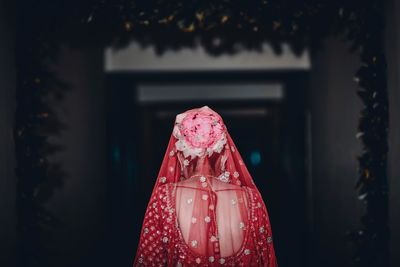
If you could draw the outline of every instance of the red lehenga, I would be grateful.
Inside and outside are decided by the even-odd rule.
[[[259,266],[278,267],[273,246],[271,228],[265,204],[226,128],[221,117],[209,107],[204,107],[190,110],[176,116],[175,126],[151,197],[146,211],[134,266]]]

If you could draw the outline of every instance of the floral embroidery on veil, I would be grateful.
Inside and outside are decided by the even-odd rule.
[[[201,108],[193,109],[177,115],[171,136],[144,219],[138,248],[133,266],[256,266],[277,267],[272,237],[272,232],[267,211],[261,195],[234,144],[220,115],[206,106]]]

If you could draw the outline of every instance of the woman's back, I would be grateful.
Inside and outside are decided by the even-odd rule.
[[[197,175],[190,179],[177,183],[176,196],[175,202],[178,224],[185,243],[194,251],[202,255],[212,253],[218,253],[223,257],[227,257],[232,255],[239,251],[242,246],[248,220],[248,196],[245,188],[235,185],[228,184],[220,181],[215,177],[209,177]]]

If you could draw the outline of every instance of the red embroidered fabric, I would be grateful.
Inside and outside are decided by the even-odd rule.
[[[262,198],[230,136],[222,119],[216,112],[206,106],[201,108],[189,110],[176,116],[173,133],[170,139],[153,192],[146,211],[134,266],[260,266],[277,267],[277,263],[272,240],[272,232],[267,210]]]

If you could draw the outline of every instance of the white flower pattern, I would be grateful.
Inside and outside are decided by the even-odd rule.
[[[230,182],[230,172],[226,171],[224,172],[219,176],[218,177],[219,180],[223,182],[228,183]]]
[[[277,267],[273,245],[270,224],[264,203],[252,179],[248,174],[242,160],[231,139],[221,118],[218,114],[207,107],[203,107],[177,115],[172,137],[168,147],[156,185],[147,208],[140,236],[140,241],[133,266],[228,266]],[[236,252],[226,249],[226,235],[231,233],[239,234],[233,241],[241,245]],[[221,219],[225,216],[232,216],[232,222],[228,225],[221,224]],[[177,189],[181,183],[184,191]],[[241,186],[243,190],[236,190],[237,186]],[[244,207],[248,216],[242,212]],[[212,177],[220,180],[209,180]],[[224,254],[223,249],[227,252],[232,254]],[[192,185],[198,191],[193,191]],[[237,192],[230,192],[231,188]],[[225,185],[218,181],[230,184]]]
[[[245,231],[250,231],[249,236],[257,238],[257,242],[253,242],[253,238],[245,239],[243,246],[243,252],[234,257],[221,257],[216,254],[211,254],[193,257],[193,252],[188,251],[189,247],[194,250],[198,250],[200,246],[198,239],[192,239],[188,241],[188,247],[179,245],[185,242],[177,233],[179,226],[176,222],[176,217],[175,208],[171,203],[172,195],[171,195],[173,184],[164,184],[153,196],[146,212],[142,233],[134,266],[165,266],[172,260],[171,266],[193,266],[193,262],[199,265],[216,264],[227,266],[261,266],[254,264],[259,259],[270,259],[267,264],[262,266],[273,267],[277,267],[273,247],[271,232],[267,215],[264,209],[258,208],[258,204],[262,201],[261,196],[250,193],[248,201],[248,205],[252,211],[245,226],[245,221],[239,223],[239,228]],[[178,248],[170,251],[171,255],[165,256],[168,247],[174,247]],[[213,234],[209,241],[218,243],[218,238]],[[212,220],[210,216],[205,216],[204,221]],[[243,202],[238,197],[236,206]],[[199,219],[193,219],[197,224]],[[172,259],[180,259],[174,261]]]

